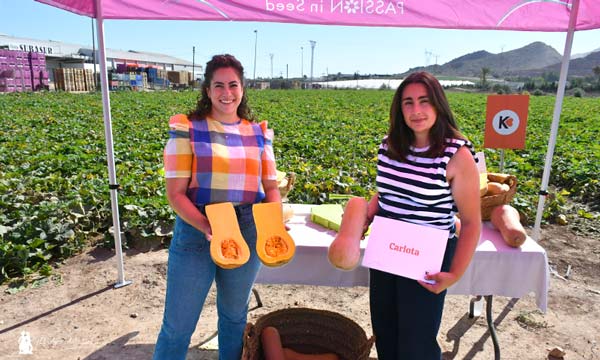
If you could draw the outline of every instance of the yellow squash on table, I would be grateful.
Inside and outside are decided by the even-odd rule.
[[[232,203],[228,202],[208,205],[205,208],[206,214],[211,226],[212,234],[212,239],[210,242],[210,252],[212,260],[221,268],[230,269],[236,268],[246,263],[250,257],[250,253],[249,248],[242,235],[237,221],[237,217]]]
[[[256,248],[258,257],[264,265],[271,267],[276,267],[281,266],[289,262],[293,257],[295,253],[295,243],[285,228],[282,210],[282,204],[279,202],[271,202],[267,203],[253,204],[253,213],[257,231],[257,243]]]

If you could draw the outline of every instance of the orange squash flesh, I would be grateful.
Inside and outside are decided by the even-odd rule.
[[[282,210],[282,204],[279,202],[271,202],[267,203],[253,204],[253,213],[257,231],[257,244],[256,246],[257,254],[262,263],[270,267],[276,267],[281,266],[289,262],[293,257],[295,253],[295,243],[285,228]]]
[[[236,268],[246,263],[250,257],[250,253],[249,248],[240,231],[235,211],[231,202],[207,205],[205,209],[207,217],[211,226],[212,234],[212,239],[210,243],[210,252],[212,260],[221,268],[230,269]]]

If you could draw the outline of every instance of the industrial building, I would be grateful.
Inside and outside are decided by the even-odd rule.
[[[94,61],[94,50],[99,53],[98,49],[93,49],[93,47],[50,40],[41,40],[17,37],[0,34],[0,49],[5,49],[45,55],[45,64],[48,75],[50,88],[54,88],[56,69],[80,69],[89,70],[95,73],[99,71],[99,60]],[[107,70],[116,72],[117,68],[125,66],[130,68],[134,65],[138,68],[154,68],[160,71],[168,71],[189,72],[192,79],[199,79],[203,75],[202,65],[196,65],[191,62],[167,55],[133,50],[120,50],[106,49]]]

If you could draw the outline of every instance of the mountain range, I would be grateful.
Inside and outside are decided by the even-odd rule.
[[[554,73],[558,76],[561,67],[562,55],[552,47],[542,42],[534,42],[521,48],[496,54],[482,50],[461,56],[441,65],[432,65],[412,68],[401,76],[405,76],[415,71],[427,71],[439,76],[479,77],[484,67],[490,69],[490,75],[499,78],[514,76],[531,77],[540,76],[546,73]],[[600,65],[600,49],[586,55],[570,60],[568,76],[594,76],[593,68]]]

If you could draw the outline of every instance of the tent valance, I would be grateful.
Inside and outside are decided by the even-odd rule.
[[[107,19],[229,21],[244,21],[356,26],[407,27],[445,28],[450,29],[474,29],[564,32],[569,29],[569,16],[572,8],[573,0],[420,0],[143,0],[102,0],[102,14],[97,14],[95,0],[36,0],[84,16]],[[579,11],[574,30],[584,30],[600,28],[600,5],[597,0],[580,0]]]

